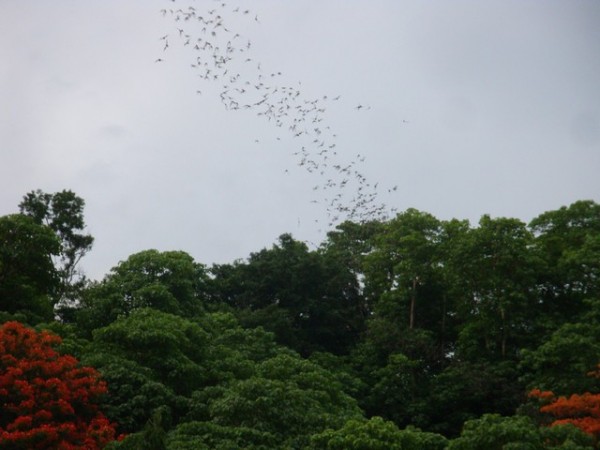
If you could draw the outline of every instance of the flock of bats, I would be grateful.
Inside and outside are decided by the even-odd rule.
[[[318,176],[319,182],[312,187],[315,198],[311,203],[322,203],[326,209],[329,228],[346,220],[361,222],[386,219],[397,210],[388,207],[379,200],[381,190],[378,183],[370,183],[359,168],[365,159],[360,153],[349,157],[348,152],[337,146],[337,136],[328,123],[327,116],[328,106],[341,99],[341,95],[306,98],[301,89],[301,83],[291,86],[284,84],[282,72],[266,70],[253,56],[252,42],[229,25],[234,17],[260,23],[259,17],[255,11],[237,6],[233,7],[221,0],[197,2],[205,6],[201,9],[198,4],[181,6],[179,1],[170,0],[169,7],[162,9],[160,13],[174,22],[174,31],[160,37],[163,52],[167,52],[172,45],[182,45],[192,50],[191,68],[197,72],[200,82],[196,94],[203,94],[202,83],[217,83],[220,87],[220,99],[226,110],[249,110],[279,129],[279,134],[293,138],[297,144],[292,153],[299,167]],[[371,106],[360,104],[352,107],[357,113],[365,113]],[[389,194],[397,190],[397,186],[386,189]],[[165,60],[161,57],[154,62],[160,63]]]

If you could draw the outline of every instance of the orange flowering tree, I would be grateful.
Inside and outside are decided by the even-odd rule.
[[[564,396],[557,396],[551,391],[542,391],[538,389],[534,389],[529,393],[529,397],[538,399],[542,404],[540,408],[540,412],[549,414],[555,418],[551,426],[563,424],[572,424],[583,431],[600,439],[600,394],[595,394],[587,392],[580,394],[573,394],[568,397]],[[587,374],[596,378],[600,378],[600,364],[597,369]]]
[[[98,372],[92,368],[79,366],[77,359],[68,355],[60,355],[53,347],[61,342],[60,337],[46,332],[39,333],[16,322],[7,322],[0,327],[0,449],[52,449],[71,450],[80,449],[93,450],[102,448],[115,437],[115,426],[98,410],[98,403],[107,390],[106,384],[101,380]]]

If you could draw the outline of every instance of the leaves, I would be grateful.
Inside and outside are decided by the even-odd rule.
[[[584,432],[593,436],[596,438],[600,437],[600,394],[594,394],[587,392],[580,394],[571,394],[569,397],[563,396],[556,397],[553,392],[534,389],[528,394],[532,398],[536,398],[540,400],[542,404],[540,408],[540,412],[549,414],[555,419],[551,424],[551,426],[570,424],[576,427]]]
[[[58,354],[53,348],[61,342],[60,338],[47,332],[37,333],[16,322],[7,322],[0,329],[0,402],[3,406],[0,418],[0,448],[20,448],[43,449],[60,448],[93,450],[102,448],[115,437],[115,428],[99,410],[98,406],[107,389],[98,372],[91,367],[80,367],[77,360],[71,356]]]
[[[59,278],[52,262],[52,257],[60,252],[59,242],[54,233],[49,228],[36,224],[33,219],[19,214],[0,217],[0,310],[11,314],[20,313],[30,322],[34,324],[44,320],[52,320],[52,298],[55,294],[59,286]]]

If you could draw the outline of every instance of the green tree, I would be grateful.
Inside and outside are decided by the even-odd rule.
[[[52,299],[59,288],[59,278],[52,261],[52,257],[59,254],[59,242],[53,231],[46,227],[38,224],[31,218],[18,214],[0,217],[0,312],[8,313],[5,320],[11,317],[33,324],[43,321],[53,320],[53,304]]]
[[[600,359],[600,327],[598,321],[586,321],[579,323],[568,323],[563,325],[551,335],[549,339],[534,350],[522,350],[520,366],[523,373],[522,380],[530,389],[535,388],[552,391],[559,395],[565,395],[575,392],[596,391],[600,386],[598,379],[586,376],[589,371],[593,370]]]
[[[532,345],[527,336],[531,334],[531,324],[536,315],[536,271],[539,264],[535,254],[530,249],[534,238],[524,224],[517,219],[501,218],[493,219],[486,215],[481,218],[477,228],[471,230],[455,245],[448,261],[450,270],[454,272],[453,279],[457,284],[452,288],[458,297],[457,312],[461,320],[458,350],[461,356],[473,359],[480,357],[491,359],[504,358],[514,358],[519,348],[525,345]]]
[[[76,300],[78,290],[84,285],[85,277],[78,271],[77,266],[82,257],[91,250],[94,239],[91,235],[82,233],[85,228],[85,224],[83,211],[85,204],[83,199],[70,190],[65,190],[52,194],[46,193],[40,190],[36,190],[25,195],[19,206],[21,213],[30,217],[38,224],[45,225],[54,231],[60,240],[60,253],[55,260],[57,270],[61,280],[60,289],[57,293],[57,300]]]
[[[576,202],[566,207],[562,207],[558,210],[545,212],[531,221],[529,226],[535,235],[534,245],[542,258],[544,264],[539,274],[539,290],[542,307],[540,313],[548,330],[552,332],[562,324],[571,321],[586,309],[583,301],[588,298],[600,298],[600,280],[598,276],[600,269],[600,205],[590,200]]]
[[[147,250],[132,255],[125,261],[121,262],[99,283],[91,284],[83,293],[82,300],[75,313],[76,319],[81,329],[89,333],[93,329],[108,325],[122,315],[126,315],[137,309],[149,307],[166,312],[193,318],[204,311],[202,295],[203,287],[206,280],[206,274],[203,266],[195,262],[191,256],[181,251],[172,251],[160,252],[156,250]]]
[[[82,361],[97,368],[111,387],[105,410],[110,418],[118,422],[124,432],[140,431],[156,409],[165,405],[172,412],[175,422],[189,412],[191,394],[205,385],[209,377],[209,371],[206,367],[208,335],[198,324],[180,317],[148,308],[140,308],[108,325],[93,332],[93,340],[83,352]]]
[[[323,252],[338,260],[343,265],[348,268],[353,277],[361,282],[364,282],[364,262],[365,258],[374,249],[375,241],[375,237],[381,232],[385,225],[382,221],[373,221],[362,223],[356,223],[347,221],[336,226],[336,229],[327,233],[327,239],[321,246]],[[368,313],[368,305],[364,304],[365,314]]]
[[[366,257],[365,266],[366,278],[365,282],[367,294],[376,304],[375,311],[394,319],[399,324],[404,324],[409,330],[419,326],[427,329],[428,317],[435,316],[438,284],[436,277],[436,270],[438,266],[437,249],[440,230],[440,222],[429,214],[412,209],[408,209],[386,224],[374,238],[375,244],[374,250]]]
[[[329,429],[315,435],[311,439],[311,444],[308,448],[312,450],[441,450],[446,448],[447,440],[439,434],[427,433],[414,428],[408,428],[404,430],[398,429],[394,423],[386,421],[379,417],[374,417],[368,420],[351,420],[345,423],[342,428],[335,430]]]
[[[289,346],[304,355],[323,350],[339,354],[347,352],[356,341],[362,328],[364,320],[358,283],[353,274],[332,255],[309,251],[306,245],[287,235],[280,236],[278,243],[271,248],[250,255],[246,262],[239,261],[232,265],[216,265],[212,267],[212,300],[233,308],[242,323],[248,327],[261,326],[275,334],[279,343]]]
[[[486,413],[497,413],[503,415],[512,415],[523,399],[524,387],[518,380],[519,373],[512,361],[487,362],[467,361],[454,361],[447,368],[431,377],[427,392],[423,394],[422,401],[425,405],[422,412],[427,418],[427,429],[452,437],[457,436],[466,421],[475,419]]]
[[[211,421],[222,426],[248,428],[275,436],[284,448],[300,448],[307,443],[311,435],[328,427],[339,428],[346,420],[360,418],[362,414],[355,401],[344,392],[343,388],[333,375],[317,365],[292,354],[282,353],[257,365],[255,375],[249,378],[235,381],[208,392],[205,398],[206,410]]]
[[[287,448],[278,438],[271,433],[257,430],[252,428],[244,427],[234,427],[224,426],[211,422],[205,422],[193,421],[180,424],[167,436],[167,448],[170,450],[215,450],[252,449],[261,450]]]
[[[368,416],[380,415],[384,418],[392,421],[399,425],[418,424],[422,420],[419,416],[421,412],[418,398],[423,398],[423,379],[425,375],[421,363],[410,359],[401,354],[391,354],[388,359],[387,365],[375,369],[370,375],[373,383],[363,402],[363,405]]]
[[[573,427],[563,428],[559,430],[551,431],[545,428],[539,429],[529,417],[521,416],[503,417],[496,414],[486,414],[480,418],[466,422],[460,437],[452,440],[448,446],[448,450],[537,450],[550,449],[589,450],[593,449],[592,440],[582,432]]]

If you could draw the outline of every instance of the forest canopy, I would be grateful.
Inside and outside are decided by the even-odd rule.
[[[93,237],[85,232],[84,200],[69,190],[53,194],[35,191],[25,195],[18,214],[0,217],[0,400],[4,406],[0,428],[0,448],[10,448],[23,435],[40,448],[86,448],[85,427],[94,427],[95,447],[119,449],[229,449],[233,448],[378,449],[489,449],[514,448],[595,449],[600,432],[600,205],[589,199],[540,214],[528,224],[516,218],[482,217],[476,226],[462,219],[441,220],[428,213],[411,208],[389,219],[338,224],[316,249],[284,233],[270,246],[228,264],[202,264],[184,251],[143,250],[116,264],[100,281],[89,281],[79,269],[79,261],[92,249]],[[30,353],[23,352],[23,341],[29,342]],[[18,419],[21,410],[31,419]]]

